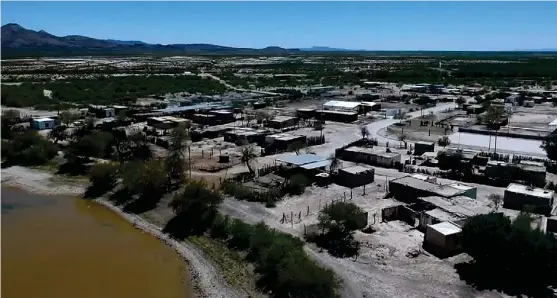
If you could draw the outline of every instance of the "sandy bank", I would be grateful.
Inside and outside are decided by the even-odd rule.
[[[161,228],[148,222],[144,219],[136,215],[128,214],[104,199],[97,199],[96,202],[115,212],[134,225],[134,227],[152,235],[156,237],[172,248],[188,263],[193,291],[196,297],[217,297],[228,298],[243,297],[239,293],[227,285],[218,270],[210,261],[205,258],[200,250],[186,241],[180,242],[172,239],[162,232]],[[79,196],[83,194],[86,186],[80,183],[73,181],[66,181],[46,172],[17,166],[13,167],[7,168],[1,170],[1,180],[3,185],[11,186],[21,188],[31,192],[50,195],[62,195]]]

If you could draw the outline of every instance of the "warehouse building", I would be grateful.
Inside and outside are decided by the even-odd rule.
[[[343,150],[337,150],[337,156],[343,160],[372,165],[378,165],[386,167],[393,167],[397,163],[401,163],[401,154],[393,152],[387,152],[383,149],[374,148],[366,147],[350,147]]]
[[[541,214],[550,214],[554,204],[554,191],[542,189],[514,183],[511,183],[504,192],[504,202],[503,207],[510,209],[523,210],[527,206],[531,206],[535,207],[534,212]]]

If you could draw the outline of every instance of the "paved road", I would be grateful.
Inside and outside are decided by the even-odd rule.
[[[380,130],[396,123],[400,121],[396,119],[384,119],[379,121],[373,122],[367,125],[370,134],[370,138],[376,138],[379,142],[383,143],[391,141],[392,143],[393,139],[387,138],[379,135],[378,132]],[[423,115],[430,114],[432,112],[436,114],[444,110],[451,108],[453,109],[458,106],[454,103],[441,103],[434,107],[423,110]],[[419,109],[418,111],[407,113],[407,119],[411,119],[421,117],[422,113]]]
[[[224,80],[218,77],[208,73],[200,73],[199,76],[204,77],[208,77],[219,82],[228,88],[238,92],[246,92],[257,93],[267,95],[275,96],[280,95],[280,94],[272,92],[263,91],[247,89],[239,88],[233,86],[229,84]]]

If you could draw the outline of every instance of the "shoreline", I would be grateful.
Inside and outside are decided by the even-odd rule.
[[[206,298],[213,297],[231,298],[242,297],[238,292],[232,289],[218,272],[220,271],[203,254],[196,246],[186,240],[180,242],[163,233],[161,227],[152,223],[137,215],[126,213],[102,197],[90,200],[111,210],[130,223],[137,229],[149,234],[155,237],[161,241],[167,246],[172,249],[187,263],[191,288],[194,297]],[[1,169],[1,181],[3,186],[15,187],[29,192],[47,195],[59,195],[82,196],[85,190],[86,186],[82,183],[75,181],[66,181],[62,178],[58,181],[56,181],[59,177],[45,171],[18,166]]]

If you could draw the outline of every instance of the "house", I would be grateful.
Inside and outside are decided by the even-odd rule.
[[[431,252],[439,257],[448,257],[453,256],[461,252],[460,237],[461,237],[462,229],[456,224],[449,222],[443,222],[431,225],[428,225],[424,236],[424,241],[423,245],[426,250]]]
[[[337,178],[339,183],[344,186],[352,188],[363,186],[374,182],[374,169],[370,167],[366,167],[358,165],[338,170]]]
[[[546,182],[546,169],[543,163],[523,160],[518,164],[490,160],[487,162],[486,169],[486,176],[491,177],[496,177],[506,179],[513,181],[524,181],[533,185],[544,186]]]
[[[309,95],[320,95],[326,92],[332,91],[336,89],[335,88],[334,86],[317,86],[313,87],[310,87],[307,93]]]
[[[196,123],[206,125],[216,125],[217,123],[217,118],[215,115],[211,114],[194,114],[193,117],[193,121]]]
[[[298,124],[299,119],[295,117],[281,116],[275,116],[274,118],[268,121],[267,120],[266,126],[270,128],[281,129],[294,126]]]
[[[224,132],[224,141],[227,142],[236,143],[240,141],[247,141],[247,143],[254,143],[263,144],[265,140],[265,137],[269,132],[265,130],[256,130],[248,128],[238,128]]]
[[[535,105],[535,101],[533,100],[525,100],[523,103],[523,107],[534,107]]]
[[[421,141],[415,143],[414,152],[415,155],[421,155],[426,152],[434,152],[435,144],[434,142],[425,142]]]
[[[387,152],[384,150],[376,148],[362,147],[350,147],[343,150],[338,150],[337,156],[343,160],[372,165],[380,165],[386,167],[393,167],[397,163],[401,163],[401,154],[393,152]]]
[[[523,210],[527,206],[531,206],[535,208],[534,212],[541,214],[550,214],[554,204],[554,191],[542,189],[514,183],[511,183],[505,191],[503,207],[508,209]]]
[[[40,118],[32,119],[30,125],[32,129],[41,130],[50,129],[54,128],[55,124],[55,123],[54,119],[46,117],[42,118]]]

